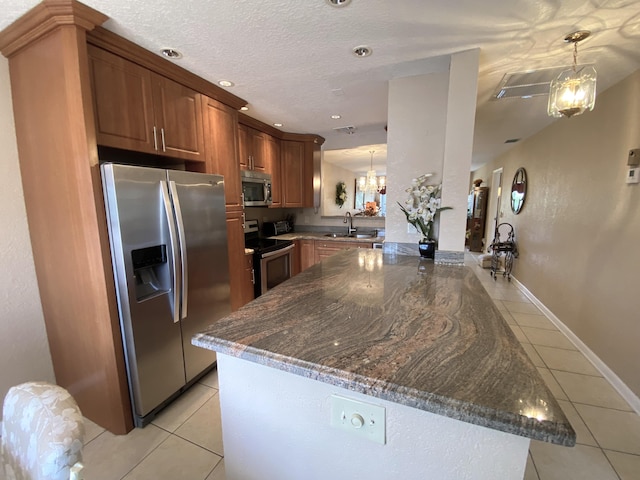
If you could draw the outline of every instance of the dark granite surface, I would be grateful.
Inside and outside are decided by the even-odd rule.
[[[193,338],[195,345],[365,394],[463,421],[526,437],[570,446],[575,444],[575,434],[569,422],[521,346],[473,272],[467,267],[438,265],[409,256],[383,254],[381,250],[345,250],[290,279]]]

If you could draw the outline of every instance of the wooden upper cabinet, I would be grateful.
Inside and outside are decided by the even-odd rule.
[[[266,139],[267,135],[243,124],[239,124],[238,128],[239,150],[239,164],[241,169],[246,170],[253,170],[262,172],[266,172]]]
[[[204,162],[204,134],[202,118],[202,102],[200,94],[178,83],[156,74],[134,63],[89,44],[88,48],[96,125],[97,144],[101,145],[149,153],[154,153],[187,160]]]
[[[92,46],[88,46],[91,81],[96,121],[97,144],[155,154],[153,131],[154,123],[151,75],[150,71],[122,58]]]
[[[272,175],[272,204],[270,207],[274,208],[278,207],[282,207],[282,189],[280,140],[270,135],[265,135],[265,163],[266,171]]]
[[[238,115],[237,111],[215,100],[204,97],[204,124],[206,152],[206,172],[223,175],[225,184],[225,197],[227,209],[242,209],[240,170],[237,159],[238,155],[237,148]]]
[[[304,142],[296,141],[288,141],[284,140],[281,145],[282,191],[282,207],[304,207],[304,196],[303,192],[304,184],[304,174],[305,146]]]
[[[155,120],[158,139],[158,153],[187,160],[205,161],[204,150],[204,141],[202,105],[202,95],[178,83],[158,75],[153,75],[153,91]]]

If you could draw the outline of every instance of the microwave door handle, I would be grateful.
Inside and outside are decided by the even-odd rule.
[[[264,199],[265,203],[268,202],[269,198],[269,186],[268,182],[265,181],[263,185],[264,191]]]
[[[175,212],[176,222],[181,255],[181,276],[182,280],[181,297],[181,319],[187,318],[188,294],[187,296],[188,286],[188,267],[185,231],[177,189],[175,181],[170,181],[169,184]]]
[[[180,300],[178,292],[179,277],[178,264],[178,247],[177,234],[175,228],[175,221],[169,196],[167,182],[164,180],[160,182],[165,213],[168,226],[171,248],[171,263],[173,284],[172,288],[173,293],[172,310],[173,323],[177,323],[180,319],[179,314],[179,304]]]

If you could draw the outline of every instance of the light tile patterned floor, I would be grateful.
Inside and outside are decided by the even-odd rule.
[[[472,267],[557,399],[577,432],[577,446],[569,448],[532,440],[524,480],[640,480],[640,418],[581,353],[575,347],[516,286],[500,276],[494,281],[487,271],[477,267],[472,256],[468,255],[468,264]],[[114,436],[88,421],[85,450],[86,478],[91,480],[152,479],[225,480],[217,375],[215,371],[205,377],[165,410],[145,429],[136,429],[125,436]]]

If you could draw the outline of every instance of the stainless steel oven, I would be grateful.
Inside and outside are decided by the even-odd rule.
[[[284,240],[269,238],[263,238],[258,233],[258,220],[247,220],[245,223],[245,247],[253,249],[254,253],[255,293],[256,298],[288,279],[292,277],[293,255],[294,243],[290,240]]]
[[[270,289],[292,277],[292,258],[294,245],[292,244],[267,253],[255,253],[254,259],[259,260],[259,272],[256,272],[256,278],[260,280],[256,284],[256,297],[267,292]],[[258,292],[258,286],[261,291]]]

